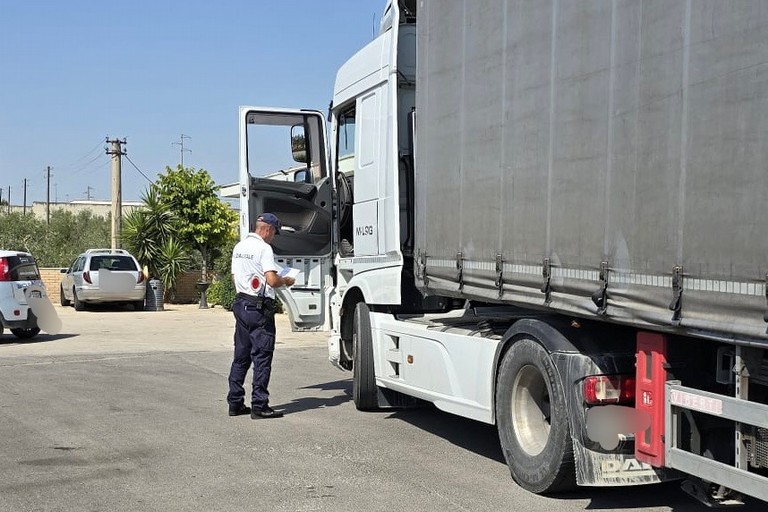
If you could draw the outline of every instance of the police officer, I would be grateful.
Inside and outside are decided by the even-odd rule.
[[[229,376],[229,392],[227,396],[230,417],[250,413],[252,419],[282,417],[283,413],[270,408],[268,388],[275,342],[274,299],[275,295],[274,288],[294,285],[294,279],[289,277],[279,277],[270,241],[280,232],[281,222],[274,214],[264,213],[256,219],[255,229],[234,247],[231,268],[237,294],[232,308],[236,321],[234,337],[234,357]],[[253,365],[253,378],[251,408],[244,404],[245,391],[243,386],[251,361]]]

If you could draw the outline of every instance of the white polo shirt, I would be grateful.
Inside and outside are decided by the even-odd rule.
[[[268,285],[265,279],[265,273],[270,271],[279,272],[279,268],[275,263],[272,247],[258,235],[250,232],[246,237],[235,245],[232,256],[231,268],[237,292],[255,296],[262,295],[262,289],[264,297],[275,298],[274,289]]]

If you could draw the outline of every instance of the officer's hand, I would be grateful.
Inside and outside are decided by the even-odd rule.
[[[291,287],[295,282],[295,279],[291,277],[285,277],[283,278],[284,282],[285,286]]]

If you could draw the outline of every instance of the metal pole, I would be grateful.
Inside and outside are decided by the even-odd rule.
[[[180,142],[174,142],[171,144],[175,145],[179,145],[180,147],[180,165],[183,170],[184,166],[184,161],[183,156],[185,151],[191,153],[191,150],[187,149],[184,148],[184,139],[191,139],[191,137],[186,135],[182,133],[180,136]]]

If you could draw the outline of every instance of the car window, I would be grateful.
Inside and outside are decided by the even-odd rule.
[[[84,259],[83,257],[79,257],[75,262],[73,266],[73,271],[75,272],[79,272],[83,270],[84,266]]]
[[[137,271],[138,269],[132,257],[127,256],[111,255],[106,255],[104,256],[93,256],[90,261],[89,270],[96,271],[102,269],[107,269],[113,271]]]

